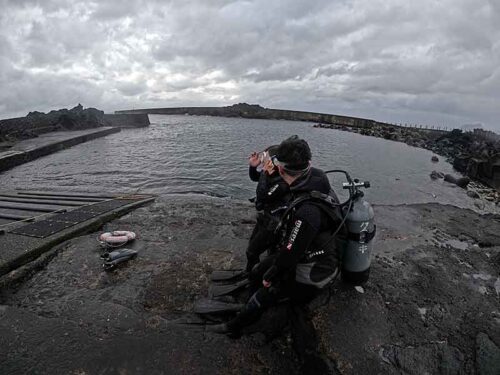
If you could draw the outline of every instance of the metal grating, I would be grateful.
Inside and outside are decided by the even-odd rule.
[[[81,207],[81,210],[88,212],[102,213],[110,211],[122,206],[132,203],[131,202],[130,200],[126,200],[120,199],[122,200],[115,200],[99,203]]]
[[[75,210],[58,214],[49,218],[51,221],[70,222],[76,224],[87,220],[99,215],[98,213],[89,211],[84,211],[81,209],[77,209]]]
[[[67,228],[85,221],[125,205],[129,204],[134,200],[126,199],[117,199],[90,205],[83,206],[71,211],[57,214],[45,220],[43,220],[14,229],[11,233],[33,237],[44,238],[52,235]]]
[[[74,225],[76,223],[46,220],[42,220],[19,228],[14,229],[11,233],[33,237],[44,238]]]

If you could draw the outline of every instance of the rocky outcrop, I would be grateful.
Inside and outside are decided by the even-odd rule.
[[[80,103],[77,106],[69,110],[67,109],[55,110],[45,113],[35,111],[30,113],[25,117],[2,120],[0,120],[0,142],[4,142],[3,149],[8,148],[9,142],[36,137],[38,134],[61,130],[80,130],[99,127],[105,125],[104,116],[104,112],[93,108],[84,109]]]
[[[328,128],[346,131],[402,142],[412,146],[428,149],[444,157],[453,165],[455,169],[471,179],[478,181],[498,190],[500,189],[500,136],[492,132],[477,129],[473,132],[463,132],[458,129],[448,132],[439,130],[401,127],[399,126],[376,123],[371,128],[348,127],[343,125],[321,124],[314,125],[319,128]],[[439,160],[437,157],[433,157],[433,161]]]
[[[445,176],[444,174],[444,181],[455,184],[456,185],[464,189],[466,189],[468,184],[469,184],[470,180],[468,177],[464,177],[458,178],[450,174],[446,174]]]
[[[456,129],[440,137],[434,142],[426,147],[446,157],[451,162],[456,170],[463,173],[472,179],[480,181],[496,189],[500,189],[500,136],[492,136],[492,132],[479,131],[464,133],[460,130]]]

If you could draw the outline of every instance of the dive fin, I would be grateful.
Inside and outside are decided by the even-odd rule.
[[[201,314],[211,314],[222,313],[237,312],[241,310],[244,304],[230,303],[225,302],[204,298],[206,299],[201,299],[196,302],[193,308],[194,313]]]
[[[125,258],[129,259],[137,255],[138,252],[135,250],[124,248],[123,249],[113,250],[115,251],[105,253],[100,257],[106,261],[113,261],[120,258]]]
[[[136,250],[128,249],[120,249],[103,255],[100,257],[104,259],[103,267],[105,271],[110,271],[116,268],[118,264],[125,262],[136,257],[138,253]]]
[[[217,270],[213,271],[210,277],[211,281],[229,281],[234,279],[238,279],[246,277],[247,275],[246,271],[242,269],[236,269],[232,270]]]
[[[247,278],[232,284],[215,285],[211,285],[209,290],[209,294],[211,298],[216,297],[227,295],[237,291],[248,286],[250,282]]]

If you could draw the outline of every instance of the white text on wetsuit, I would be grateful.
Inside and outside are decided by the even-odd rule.
[[[300,228],[302,224],[302,221],[300,220],[296,220],[294,229],[293,230],[290,236],[289,241],[287,247],[288,250],[291,250],[292,247]]]
[[[280,184],[277,184],[273,186],[268,193],[269,197],[270,196],[278,189],[279,185]]]

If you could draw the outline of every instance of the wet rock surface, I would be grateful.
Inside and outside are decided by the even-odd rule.
[[[292,347],[289,329],[273,338],[257,333],[234,340],[206,331],[203,320],[191,313],[193,301],[207,294],[209,273],[214,269],[238,267],[244,263],[244,251],[254,223],[254,210],[250,204],[230,200],[195,197],[163,197],[153,204],[139,209],[105,226],[103,230],[123,229],[137,231],[138,237],[129,247],[139,251],[139,256],[112,272],[103,272],[100,247],[95,233],[73,239],[53,250],[54,255],[46,265],[22,281],[0,289],[0,374],[58,373],[239,374],[271,373],[276,374],[306,373]],[[311,363],[326,364],[314,373],[367,374],[489,374],[494,367],[500,341],[500,309],[498,303],[500,288],[500,217],[493,215],[479,215],[475,212],[437,204],[375,207],[378,229],[376,251],[369,282],[363,286],[363,294],[352,286],[338,282],[329,303],[316,309],[312,318],[320,343],[319,353],[310,353]],[[316,355],[329,359],[323,362],[313,361]]]
[[[341,125],[319,123],[314,127],[329,128],[357,133],[406,143],[411,146],[428,149],[446,158],[453,166],[459,172],[474,180],[484,183],[498,191],[500,187],[500,135],[493,132],[476,129],[472,132],[463,132],[457,129],[447,132],[438,130],[406,127],[380,123],[373,124],[369,127],[349,127]],[[440,161],[436,155],[430,159],[434,162]]]

